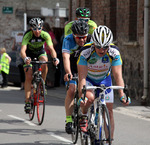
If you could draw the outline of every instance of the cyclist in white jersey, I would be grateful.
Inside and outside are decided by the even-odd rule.
[[[124,82],[122,76],[122,61],[119,50],[118,49],[114,44],[112,44],[113,39],[113,35],[111,31],[108,27],[100,25],[100,26],[95,29],[92,35],[92,38],[93,42],[91,42],[85,45],[83,51],[81,52],[77,62],[78,71],[79,83],[79,94],[83,116],[87,114],[88,109],[94,100],[94,92],[87,90],[86,97],[87,98],[84,102],[81,97],[82,95],[82,91],[83,85],[85,85],[89,86],[95,85],[99,86],[101,84],[105,84],[106,86],[110,86],[112,85],[111,76],[111,71],[112,69],[112,73],[117,85],[120,86],[124,86]],[[109,111],[111,124],[111,135],[113,139],[114,128],[113,107],[114,98],[112,89],[111,91],[110,89],[105,99]],[[123,102],[123,104],[127,105],[131,102],[130,97],[128,102],[127,103],[125,99],[123,90],[119,90],[119,94],[121,102]],[[86,122],[84,126],[84,127],[81,128],[83,132],[87,132],[87,120],[86,118],[84,119],[83,117],[83,122]]]

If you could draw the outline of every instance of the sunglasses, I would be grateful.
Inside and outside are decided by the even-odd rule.
[[[39,30],[39,31],[43,28],[41,27],[39,28],[32,28],[33,31]]]
[[[78,20],[88,22],[89,20],[89,18],[78,18]]]
[[[106,46],[102,48],[101,46],[96,45],[94,46],[98,49],[102,49],[101,48],[104,50],[105,50],[110,47],[108,46]]]
[[[78,39],[86,39],[87,37],[87,35],[82,36],[78,36],[74,35],[75,38]]]

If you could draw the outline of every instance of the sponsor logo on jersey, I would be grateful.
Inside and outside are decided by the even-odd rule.
[[[35,39],[31,40],[31,43],[34,43],[35,41]]]
[[[108,57],[103,57],[102,59],[102,63],[108,63],[109,61]]]
[[[39,42],[42,42],[42,40],[40,39],[36,40]]]
[[[110,97],[109,96],[105,96],[105,100],[110,100]]]
[[[93,55],[89,61],[89,64],[94,64],[98,61],[95,55]]]

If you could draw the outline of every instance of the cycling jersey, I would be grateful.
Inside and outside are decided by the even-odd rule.
[[[97,29],[97,25],[94,21],[90,20],[88,22],[89,28],[89,32],[87,33],[92,35],[93,32],[96,27]],[[65,30],[64,28],[65,33],[65,37],[70,34],[72,33],[71,27],[74,22],[75,21],[73,21],[69,22],[69,23],[65,25]]]
[[[40,51],[44,50],[44,47],[43,46],[45,42],[46,42],[48,46],[53,45],[50,35],[45,31],[43,29],[41,32],[40,37],[36,37],[33,33],[31,29],[29,30],[25,33],[22,41],[22,45],[27,45],[27,52],[30,53],[35,54],[39,54]]]
[[[62,53],[69,53],[70,55],[70,61],[71,69],[72,73],[77,73],[77,60],[79,56],[81,49],[82,48],[78,45],[77,45],[75,40],[72,34],[68,35],[68,36],[64,38],[62,48]],[[88,35],[86,42],[86,43],[89,42],[90,42],[91,35]]]
[[[88,66],[88,71],[87,78],[88,78],[94,82],[97,83],[101,82],[103,80],[110,75],[111,70],[111,66],[113,66],[122,65],[122,61],[119,50],[118,49],[114,44],[110,45],[107,52],[103,57],[99,57],[96,52],[94,48],[93,43],[89,43],[85,45],[83,49],[84,49],[80,54],[79,58],[78,59],[77,64],[82,65],[84,65]]]

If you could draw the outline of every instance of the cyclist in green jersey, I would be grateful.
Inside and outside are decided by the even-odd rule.
[[[35,59],[33,58],[38,58],[39,61],[48,61],[48,59],[45,50],[43,46],[45,42],[46,42],[49,49],[51,53],[52,59],[53,57],[53,62],[55,66],[59,63],[59,60],[57,59],[57,55],[54,49],[52,41],[50,36],[46,31],[42,30],[43,26],[43,20],[42,20],[39,18],[32,18],[29,22],[31,28],[25,32],[22,42],[21,53],[20,51],[21,56],[24,61],[25,65],[24,64],[25,78],[25,98],[26,96],[25,103],[25,112],[28,114],[31,108],[29,101],[29,99],[31,92],[32,71],[32,68],[30,64],[31,60]],[[46,77],[48,70],[46,63],[41,66],[42,68],[42,77],[45,82],[46,78]]]
[[[84,8],[80,7],[76,9],[76,21],[78,19],[79,20],[83,20],[88,23],[89,27],[88,35],[89,34],[91,34],[91,36],[95,28],[97,28],[97,25],[94,21],[90,20],[91,13],[89,9],[90,8]],[[64,29],[65,37],[70,34],[72,33],[71,27],[74,21],[72,21],[66,24]]]

